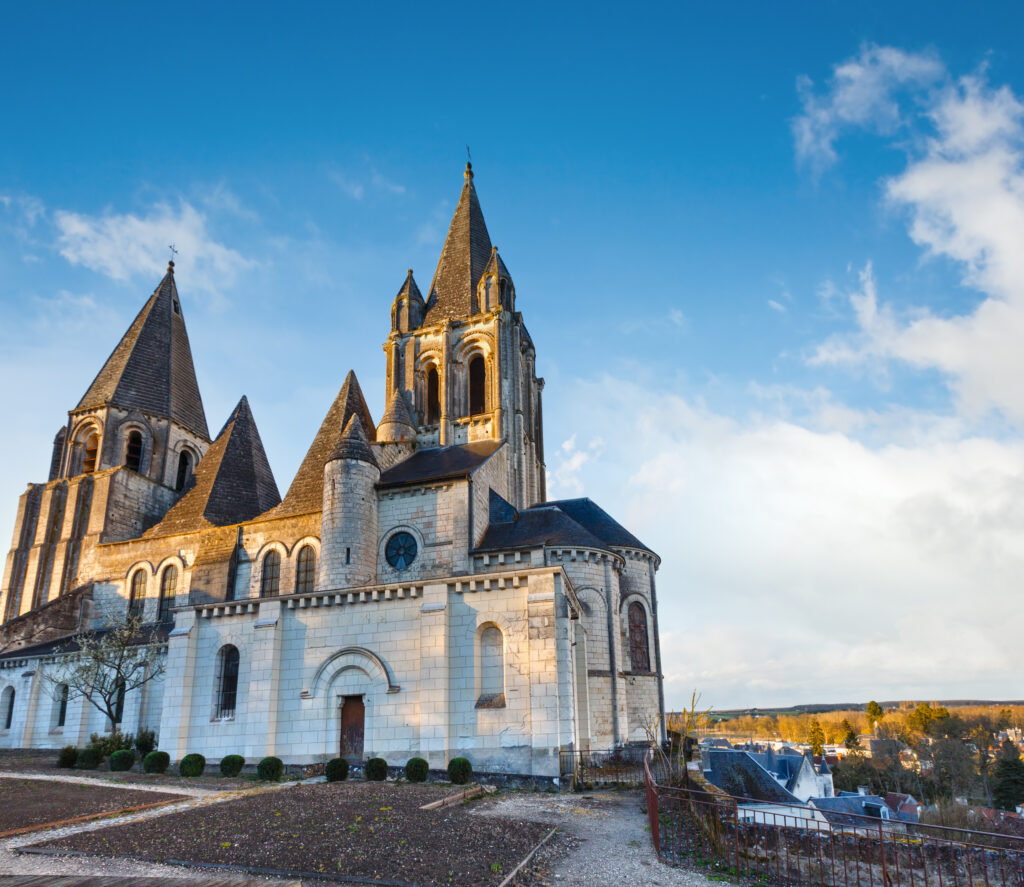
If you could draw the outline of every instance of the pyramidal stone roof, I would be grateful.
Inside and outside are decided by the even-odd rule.
[[[351,459],[367,462],[373,465],[377,464],[366,438],[358,415],[354,414],[350,418],[342,435],[337,444],[332,451],[328,461]]]
[[[212,526],[224,526],[249,520],[280,504],[281,498],[247,400],[244,395],[196,469],[193,486],[168,512],[162,521],[148,531],[146,536],[160,536],[194,531]]]
[[[137,409],[149,414],[168,418],[205,439],[209,439],[208,427],[196,377],[191,350],[174,278],[174,263],[170,262],[165,276],[124,335],[76,407],[76,411],[112,404],[125,409]]]
[[[512,278],[500,255],[496,246],[492,246],[492,250],[491,255],[482,273],[487,274],[496,273],[499,277]]]
[[[406,297],[415,300],[423,301],[422,295],[414,278],[412,269],[408,269],[406,278],[395,299]]]
[[[473,315],[476,286],[492,254],[491,242],[474,185],[471,164],[467,163],[464,185],[456,208],[430,289],[425,320],[427,324],[447,319],[462,319]]]
[[[400,390],[396,388],[392,395],[390,402],[378,426],[393,424],[407,426],[415,430],[415,425],[405,400]]]
[[[376,429],[355,375],[350,370],[341,388],[304,458],[282,502],[274,511],[274,517],[302,514],[320,511],[323,506],[323,471],[352,416],[358,416],[363,433],[368,441],[376,441]]]

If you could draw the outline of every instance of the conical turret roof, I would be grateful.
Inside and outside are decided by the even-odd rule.
[[[197,381],[188,337],[174,278],[174,263],[170,262],[164,277],[120,341],[76,407],[76,411],[112,404],[125,409],[138,409],[149,414],[168,418],[205,439],[210,437]]]
[[[380,425],[389,424],[394,424],[407,426],[415,430],[415,425],[405,400],[400,390],[396,388],[393,393],[387,409],[381,420]]]
[[[281,504],[275,511],[275,516],[281,516],[321,511],[323,504],[323,469],[339,441],[352,416],[357,414],[367,440],[372,441],[376,439],[376,430],[355,374],[350,370],[341,388],[300,466]]]
[[[491,255],[482,273],[487,274],[495,273],[500,277],[504,277],[511,280],[511,276],[500,255],[496,246],[492,246],[492,250]]]
[[[279,504],[281,499],[247,399],[244,395],[196,469],[192,488],[170,509],[161,522],[147,532],[147,536],[189,532],[213,526],[224,526],[252,519]]]
[[[367,462],[373,465],[377,464],[365,436],[358,415],[353,414],[350,418],[342,435],[337,444],[332,451],[328,461],[343,459],[352,459]]]
[[[429,293],[425,323],[431,323],[446,319],[459,319],[471,316],[474,312],[475,288],[491,256],[491,243],[474,185],[471,164],[467,163],[464,185],[442,251]]]
[[[408,269],[406,278],[396,297],[396,300],[405,297],[415,300],[423,301],[422,295],[414,278],[412,269]]]

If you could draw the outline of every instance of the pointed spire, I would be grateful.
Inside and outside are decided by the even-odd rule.
[[[373,465],[378,465],[369,446],[358,415],[353,414],[349,420],[342,435],[327,461],[350,459],[367,462]]]
[[[193,531],[215,526],[224,526],[249,520],[275,507],[282,501],[247,399],[243,396],[194,472],[194,484],[156,526],[147,531],[146,536],[159,536]]]
[[[492,245],[490,257],[482,274],[496,274],[500,277],[505,277],[511,280],[510,274],[498,252],[498,247]]]
[[[416,434],[416,428],[405,400],[400,390],[396,388],[393,393],[386,411],[377,428],[377,441],[393,443],[414,441]]]
[[[281,504],[275,511],[276,516],[316,512],[322,510],[323,486],[323,470],[352,416],[357,415],[366,438],[370,441],[376,440],[376,430],[355,374],[350,370],[343,385],[331,406]]]
[[[96,408],[110,404],[126,409],[138,409],[149,414],[168,418],[204,439],[210,438],[197,381],[187,332],[182,314],[174,277],[174,264],[172,260],[163,279],[141,310],[83,396],[74,411]]]
[[[430,290],[425,321],[430,323],[446,319],[457,319],[469,317],[477,311],[474,304],[476,286],[491,255],[491,243],[474,185],[471,163],[467,163],[464,175],[465,182],[441,254]]]
[[[406,278],[395,299],[406,298],[414,300],[423,301],[422,295],[415,281],[412,269],[408,269]]]

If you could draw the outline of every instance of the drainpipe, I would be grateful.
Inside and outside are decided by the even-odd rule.
[[[667,740],[667,726],[665,716],[665,708],[663,678],[663,669],[660,648],[660,634],[658,620],[658,615],[654,558],[649,561],[649,567],[651,603],[654,626],[654,645],[657,662],[657,678],[659,706],[661,729],[661,740],[664,744]]]

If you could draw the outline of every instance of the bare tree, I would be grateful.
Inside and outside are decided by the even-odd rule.
[[[82,697],[106,716],[114,731],[118,732],[121,712],[126,694],[161,676],[166,668],[163,642],[155,636],[155,627],[143,625],[141,614],[112,611],[104,614],[105,627],[77,635],[74,640],[58,649],[55,660],[42,674],[55,693],[62,684],[67,686],[69,699]]]

